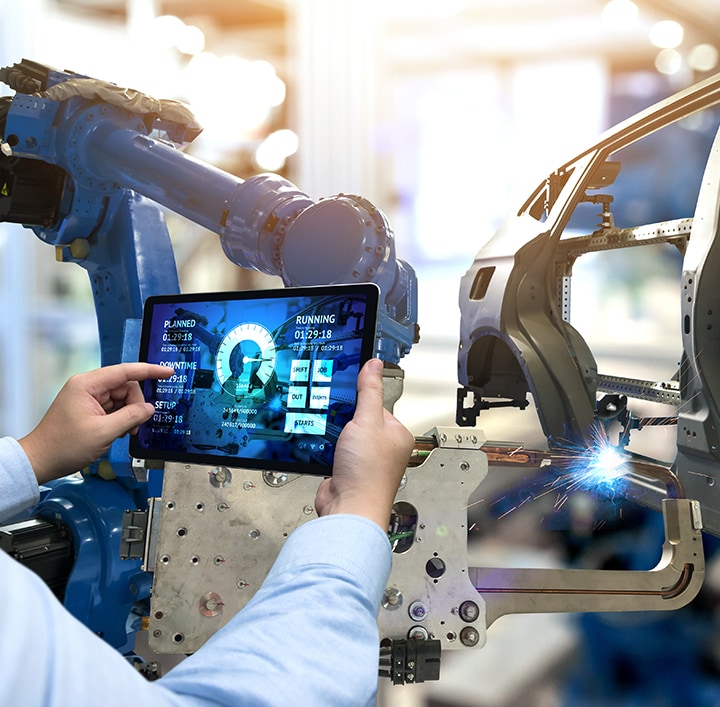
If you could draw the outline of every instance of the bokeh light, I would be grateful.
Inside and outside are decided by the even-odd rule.
[[[205,44],[205,36],[201,29],[193,25],[188,25],[179,18],[172,15],[161,15],[154,19],[149,30],[153,40],[161,47],[167,49],[176,49],[181,52],[190,55],[195,55],[203,51]]]
[[[634,25],[639,20],[639,8],[633,0],[610,0],[603,9],[602,14],[603,21],[607,24],[620,27]]]
[[[655,62],[655,66],[658,71],[663,74],[670,75],[676,74],[681,70],[683,63],[682,55],[676,49],[664,49],[658,53]]]
[[[684,30],[681,24],[673,20],[663,20],[652,25],[649,31],[649,38],[652,44],[657,47],[663,49],[674,49],[678,47],[682,44],[684,37]]]
[[[708,44],[700,44],[693,47],[688,54],[687,60],[690,67],[695,71],[706,72],[714,70],[718,64],[719,54],[718,50],[714,45]]]
[[[287,129],[282,129],[273,132],[262,142],[256,151],[255,156],[255,160],[257,164],[261,169],[269,171],[277,171],[283,168],[288,157],[296,153],[299,147],[299,140],[298,136],[294,131]]]

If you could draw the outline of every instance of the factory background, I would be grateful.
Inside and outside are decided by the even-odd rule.
[[[405,393],[395,412],[416,435],[436,425],[454,424],[459,281],[479,248],[549,169],[571,157],[607,127],[719,70],[720,5],[714,0],[220,0],[208,4],[183,0],[2,0],[0,59],[4,67],[25,58],[189,103],[205,130],[187,152],[244,178],[263,171],[278,171],[315,198],[343,192],[365,196],[387,214],[396,234],[398,255],[416,268],[419,282],[421,341],[405,361]],[[0,422],[2,434],[21,435],[33,426],[69,374],[97,366],[99,359],[92,296],[85,271],[56,261],[52,249],[21,227],[1,224],[3,317],[0,341]],[[444,662],[444,679],[438,684],[382,690],[381,701],[391,707],[553,705],[576,693],[578,706],[588,704],[576,684],[583,672],[571,662],[591,629],[603,642],[638,621],[637,637],[651,620],[624,616],[620,628],[608,622],[588,628],[569,616],[506,617],[491,629],[485,649],[458,653]],[[572,320],[591,345],[604,371],[649,376],[671,375],[680,351],[679,300],[680,257],[669,248],[646,253],[607,253],[576,264]],[[623,227],[692,215],[704,162],[719,121],[708,111],[645,146],[650,152],[627,157],[624,206],[614,216]],[[262,287],[278,284],[273,278],[240,270],[226,261],[215,235],[167,212],[183,290],[198,291]],[[477,555],[490,562],[562,563],[557,541],[536,527],[544,510],[538,505],[529,512],[510,514],[477,542]],[[489,414],[478,423],[490,438],[537,444],[543,441],[533,411]],[[708,693],[720,702],[720,684],[711,651],[703,654],[682,676],[701,669]],[[673,430],[664,430],[656,445],[661,454],[672,459]],[[680,667],[666,654],[653,663],[659,672]],[[614,704],[661,704],[642,694]]]

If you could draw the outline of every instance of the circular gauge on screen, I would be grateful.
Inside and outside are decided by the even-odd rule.
[[[238,325],[228,332],[218,348],[216,355],[216,373],[223,390],[237,398],[262,392],[274,372],[276,356],[275,344],[271,334],[265,327],[257,323],[250,322]]]

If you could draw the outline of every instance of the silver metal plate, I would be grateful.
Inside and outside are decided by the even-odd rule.
[[[165,469],[162,501],[158,504],[160,515],[149,629],[149,647],[159,653],[193,653],[249,601],[262,583],[289,534],[298,526],[317,516],[313,504],[320,478],[309,475],[283,474],[271,475],[255,470],[168,463]]]
[[[316,516],[313,503],[320,479],[308,475],[274,474],[252,470],[167,463],[162,498],[156,505],[159,521],[148,643],[153,651],[169,654],[194,652],[249,601],[264,579],[288,536],[297,527]],[[470,496],[487,474],[486,456],[471,442],[452,432],[453,448],[435,448],[421,466],[410,468],[395,501],[414,511],[416,522],[402,552],[393,552],[393,566],[378,621],[381,638],[404,639],[411,635],[440,639],[444,649],[485,644],[485,604],[469,579],[467,552],[467,504]]]
[[[406,483],[397,494],[396,503],[408,503],[417,510],[417,524],[412,544],[405,552],[393,554],[393,565],[385,598],[395,597],[394,602],[384,601],[378,619],[381,638],[403,639],[409,636],[424,635],[441,641],[443,649],[482,646],[486,641],[485,604],[470,580],[468,569],[467,539],[468,535],[467,509],[470,496],[487,475],[487,458],[481,451],[469,448],[438,448],[433,451],[421,466],[408,469]],[[467,612],[473,603],[477,608],[473,620],[467,620]],[[455,429],[449,438],[455,440]]]

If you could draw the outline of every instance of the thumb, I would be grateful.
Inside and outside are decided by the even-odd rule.
[[[105,425],[108,433],[116,437],[120,437],[129,432],[134,432],[138,426],[146,421],[151,417],[155,410],[152,403],[134,403],[126,405],[120,409],[106,415],[105,420]]]
[[[356,408],[354,419],[358,423],[369,422],[382,422],[383,398],[383,383],[382,379],[383,365],[381,360],[375,358],[367,361],[361,370],[358,379],[358,390]]]

